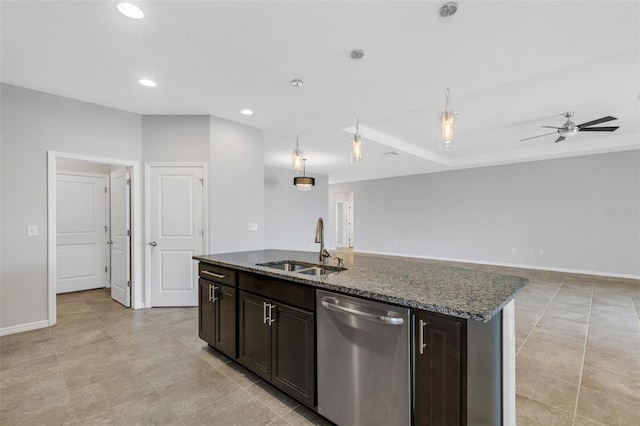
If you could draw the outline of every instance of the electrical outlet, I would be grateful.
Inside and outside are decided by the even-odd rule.
[[[248,231],[257,231],[258,229],[258,224],[256,223],[248,223]]]
[[[27,236],[29,237],[33,237],[38,236],[38,226],[36,225],[28,225],[27,228]]]
[[[544,250],[543,249],[539,249],[539,255],[543,255],[544,254]]]
[[[511,249],[512,253],[517,253],[517,247],[516,249],[515,247]]]
[[[534,249],[532,248],[529,249],[529,254],[534,254]]]

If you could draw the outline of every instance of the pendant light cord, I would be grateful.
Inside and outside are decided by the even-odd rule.
[[[299,109],[300,111],[299,102],[299,91],[300,87],[298,85],[296,88],[296,151],[299,151]]]
[[[359,135],[359,91],[360,84],[359,74],[360,76],[359,67],[359,63],[360,59],[355,59],[356,63],[356,94],[355,98],[356,124],[356,135]]]

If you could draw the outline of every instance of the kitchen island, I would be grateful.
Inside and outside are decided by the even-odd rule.
[[[409,424],[511,424],[515,419],[515,343],[513,335],[513,299],[528,283],[528,279],[436,264],[427,260],[355,254],[344,260],[344,270],[328,269],[316,275],[276,268],[274,263],[284,261],[318,263],[318,253],[280,250],[257,251],[198,256],[200,277],[200,338],[306,405],[317,410],[317,378],[326,376],[317,372],[327,341],[318,346],[316,339],[316,315],[320,302],[316,297],[316,289],[409,309],[411,338],[407,342],[411,374],[407,403],[410,408]]]

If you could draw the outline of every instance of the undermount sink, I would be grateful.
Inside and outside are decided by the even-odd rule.
[[[307,275],[319,276],[332,273],[346,270],[346,268],[312,263],[290,260],[281,260],[283,261],[266,262],[268,263],[257,264],[257,266],[262,266],[274,269],[277,269],[290,272],[295,272]]]

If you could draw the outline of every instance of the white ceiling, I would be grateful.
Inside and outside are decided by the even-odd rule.
[[[3,82],[142,114],[209,114],[264,129],[265,165],[288,168],[296,132],[296,95],[300,105],[300,136],[309,172],[328,174],[331,182],[341,182],[640,148],[640,1],[460,1],[458,13],[446,20],[437,13],[444,1],[295,1],[162,1],[136,2],[145,12],[144,20],[127,19],[116,10],[116,2],[94,1],[1,1],[1,78]],[[518,140],[546,132],[540,125],[562,126],[564,111],[574,111],[576,124],[611,115],[619,119],[605,125],[620,125],[614,133],[582,133],[554,145],[555,135],[522,142]],[[438,150],[439,118],[447,85],[452,89],[451,106],[458,112],[456,150]],[[356,86],[360,86],[359,113],[365,139],[363,165],[351,166],[348,129],[354,125]],[[365,49],[358,73],[349,53],[354,48]],[[138,85],[139,78],[151,78],[159,84],[154,90]],[[250,118],[239,114],[244,106],[256,111]],[[296,77],[305,81],[299,90],[289,84]],[[400,156],[383,155],[396,150]]]

